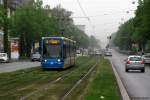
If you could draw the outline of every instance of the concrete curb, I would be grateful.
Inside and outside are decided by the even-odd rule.
[[[115,74],[117,81],[117,83],[119,87],[122,98],[122,100],[131,100],[122,82],[114,66],[113,65],[112,61],[110,61],[112,66],[112,68]]]

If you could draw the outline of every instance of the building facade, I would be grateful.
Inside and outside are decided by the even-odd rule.
[[[8,7],[13,10],[16,10],[16,8],[22,6],[30,4],[33,4],[34,0],[8,0]]]
[[[12,14],[13,16],[14,11],[18,8],[17,7],[25,6],[26,5],[33,4],[34,2],[34,0],[7,0],[8,6],[8,14],[7,12],[9,18]],[[3,30],[0,26],[0,52],[3,52],[3,47],[4,49],[3,42],[3,33],[4,35]],[[4,5],[4,0],[0,0],[0,5]]]

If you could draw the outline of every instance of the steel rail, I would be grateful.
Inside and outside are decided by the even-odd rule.
[[[68,72],[64,73],[62,76],[58,77],[55,79],[51,81],[49,81],[51,82],[43,86],[37,90],[36,90],[32,92],[31,92],[25,96],[21,97],[20,100],[26,100],[30,97],[43,90],[47,90],[49,86],[61,80],[62,80],[70,74],[74,72],[75,70],[76,72],[77,67],[76,69],[74,68],[75,69]],[[85,62],[81,63],[84,64],[84,63]],[[72,67],[72,69],[73,69],[73,68]]]
[[[64,100],[74,91],[75,87],[76,89],[78,85],[91,73],[96,67],[98,63],[98,62],[90,68],[86,74],[77,81],[69,91],[67,91],[61,99],[62,100]]]

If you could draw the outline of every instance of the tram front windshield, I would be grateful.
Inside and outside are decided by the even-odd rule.
[[[61,56],[61,45],[59,44],[44,44],[43,47],[43,57],[48,58],[60,58]]]

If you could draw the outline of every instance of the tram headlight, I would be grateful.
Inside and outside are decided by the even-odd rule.
[[[47,62],[47,60],[43,60],[46,62]]]
[[[58,63],[59,62],[62,60],[58,59]]]

